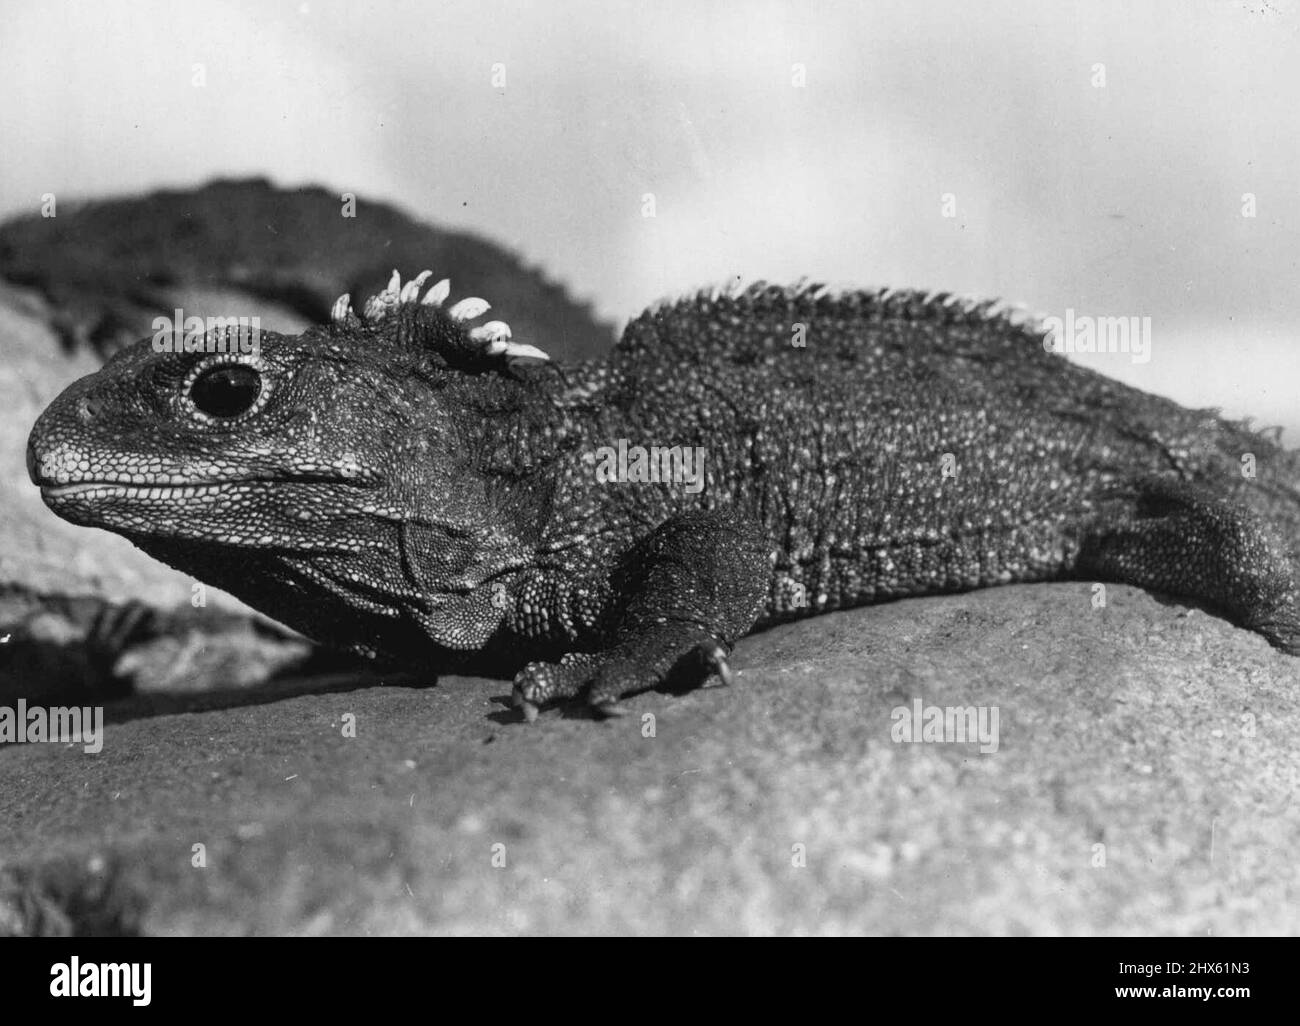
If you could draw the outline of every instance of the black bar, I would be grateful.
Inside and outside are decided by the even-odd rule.
[[[56,1014],[69,1008],[95,1016],[112,1008],[135,1015],[286,1010],[299,1014],[373,1013],[391,1003],[434,1016],[481,1004],[482,1014],[498,1017],[517,1002],[521,1011],[562,1015],[566,1007],[607,1010],[659,1004],[666,1016],[716,1006],[734,1019],[740,1007],[753,1004],[770,1014],[781,997],[812,1013],[842,1000],[864,1015],[944,1011],[1116,1011],[1127,1006],[1146,1016],[1157,1010],[1180,1016],[1205,1010],[1219,1018],[1294,1007],[1300,940],[1265,938],[1012,939],[978,938],[749,939],[415,938],[362,939],[220,938],[56,938],[0,942],[0,993],[7,1013]],[[83,996],[91,981],[143,995],[144,965],[149,965],[148,1005],[136,1005],[134,996]],[[75,957],[79,996],[54,996],[71,982]],[[137,964],[135,975],[98,969],[103,964]],[[1179,992],[1210,987],[1210,999]],[[1130,988],[1155,988],[1149,997]]]

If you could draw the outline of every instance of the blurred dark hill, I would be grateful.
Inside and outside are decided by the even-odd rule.
[[[186,314],[257,315],[259,301],[294,312],[307,322],[324,322],[337,295],[350,291],[357,305],[384,285],[394,267],[406,278],[425,268],[452,280],[453,296],[482,295],[521,340],[535,341],[558,359],[577,360],[600,354],[613,342],[613,326],[597,320],[588,306],[572,299],[563,288],[498,245],[470,235],[442,230],[417,221],[394,207],[357,198],[354,217],[344,217],[341,194],[318,187],[281,189],[264,179],[217,180],[197,190],[161,191],[142,197],[61,205],[56,217],[26,216],[0,225],[0,276],[43,293],[52,311],[52,325],[69,348],[89,345],[102,355],[150,333],[151,320],[187,300]],[[196,288],[203,297],[221,308],[193,309]]]

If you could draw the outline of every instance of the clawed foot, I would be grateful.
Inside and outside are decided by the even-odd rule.
[[[700,628],[666,627],[660,631],[600,653],[568,653],[558,663],[532,662],[514,678],[513,703],[531,723],[541,707],[581,697],[601,717],[623,716],[620,698],[667,685],[675,689],[707,686],[716,679],[719,686],[730,686],[735,679],[728,661],[730,646]]]

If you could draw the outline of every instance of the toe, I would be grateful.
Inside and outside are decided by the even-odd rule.
[[[577,696],[584,690],[592,675],[592,656],[581,653],[569,653],[564,656],[560,663],[535,662],[529,664],[517,674],[513,682],[512,699],[514,705],[523,710],[526,719],[530,722],[536,718],[538,710],[545,705]]]
[[[725,647],[716,641],[712,641],[699,646],[698,651],[710,673],[715,674],[719,679],[722,686],[729,687],[734,684],[734,674],[730,667],[728,659],[729,654]]]

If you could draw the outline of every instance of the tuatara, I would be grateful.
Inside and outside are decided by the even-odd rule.
[[[611,713],[620,697],[652,687],[731,681],[728,655],[739,636],[783,620],[896,598],[1064,577],[1127,582],[1203,601],[1290,654],[1300,653],[1296,542],[1300,539],[1300,457],[1261,432],[1121,385],[1048,351],[1042,324],[1004,305],[910,291],[832,293],[813,285],[712,291],[650,309],[631,322],[608,359],[560,367],[498,320],[474,326],[489,306],[476,297],[449,304],[449,285],[426,272],[370,298],[359,315],[342,296],[329,323],[292,337],[262,332],[251,349],[237,327],[211,331],[172,352],[144,338],[65,390],[40,417],[29,438],[29,474],[59,517],[121,533],[149,554],[222,589],[319,641],[426,669],[514,675],[514,699],[531,719],[541,705],[576,695]]]

